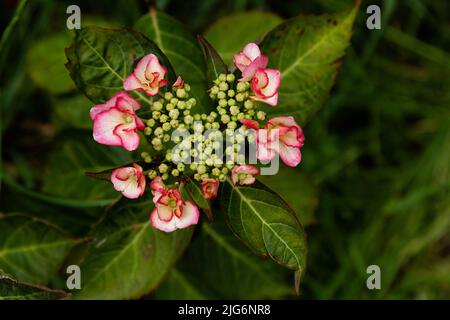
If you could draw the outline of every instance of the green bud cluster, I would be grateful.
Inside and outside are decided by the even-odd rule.
[[[256,111],[256,103],[250,99],[250,83],[245,81],[238,81],[233,74],[220,74],[209,91],[210,97],[216,104],[216,110],[206,114],[191,113],[191,109],[196,105],[196,100],[189,97],[190,86],[186,83],[183,89],[179,88],[173,88],[154,101],[150,108],[151,118],[146,121],[146,127],[143,132],[155,150],[164,152],[164,159],[161,164],[149,171],[148,175],[150,179],[160,175],[163,179],[176,178],[182,175],[188,175],[199,181],[209,178],[213,178],[223,182],[235,165],[245,163],[245,157],[241,152],[246,140],[251,143],[255,140],[254,136],[247,134],[247,128],[240,123],[242,119],[265,120],[265,113],[261,111]],[[170,141],[173,130],[186,131],[188,138],[177,137]],[[153,160],[148,153],[144,152],[140,155],[147,164]],[[204,135],[208,130],[214,130],[210,135]]]

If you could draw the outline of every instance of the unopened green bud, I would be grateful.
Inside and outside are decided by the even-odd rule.
[[[222,82],[225,81],[226,81],[226,74],[220,74],[218,78],[218,80]]]
[[[226,78],[226,82],[227,80],[230,84],[231,83],[235,80],[235,78],[234,74],[227,74]]]
[[[247,90],[247,88],[245,82],[238,82],[236,88],[237,91],[239,92],[243,92]]]
[[[163,163],[161,164],[160,164],[158,168],[160,173],[164,173],[167,172],[168,168],[169,167],[165,164]]]
[[[156,123],[155,119],[149,119],[149,121],[148,119],[146,123],[148,125],[146,126],[153,127]]]
[[[164,94],[164,98],[169,101],[173,98],[173,94],[171,92],[167,92]]]
[[[262,111],[258,111],[256,115],[257,117],[257,119],[261,120],[265,120],[266,116],[266,113]]]
[[[144,135],[151,135],[152,131],[153,130],[149,127],[146,127],[144,130]]]
[[[219,100],[219,106],[222,107],[226,107],[228,104],[227,100],[223,99]]]
[[[148,174],[148,177],[151,179],[157,178],[156,177],[158,174],[156,170],[150,170]]]
[[[160,111],[163,107],[162,103],[160,101],[156,101],[154,102],[153,103],[151,109],[151,110],[156,111]]]
[[[172,176],[176,177],[179,176],[179,171],[177,169],[173,169],[171,173],[172,175]]]
[[[219,89],[222,91],[226,91],[230,88],[229,87],[228,83],[224,82],[221,82],[219,85]]]

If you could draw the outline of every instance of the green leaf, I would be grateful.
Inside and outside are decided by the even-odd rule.
[[[43,182],[42,191],[48,194],[56,195],[64,198],[82,201],[98,201],[97,206],[102,206],[116,200],[121,196],[118,192],[114,190],[111,183],[93,180],[85,174],[88,171],[96,172],[115,167],[131,163],[132,161],[130,153],[120,147],[111,147],[100,145],[93,140],[90,134],[79,133],[80,134],[67,137],[62,139],[50,155],[45,173]]]
[[[305,234],[301,225],[292,209],[275,193],[259,182],[249,186],[233,186],[230,181],[223,183],[222,195],[220,203],[221,208],[225,213],[228,222],[234,233],[256,253],[265,256],[269,256],[278,263],[288,268],[295,270],[304,270],[306,261],[306,243]]]
[[[168,299],[278,299],[293,295],[294,291],[285,276],[285,270],[279,268],[270,261],[263,261],[257,257],[235,237],[226,225],[223,216],[218,215],[213,224],[203,223],[200,233],[188,249],[182,260],[177,265],[176,269],[172,271],[168,279],[156,292],[156,298]]]
[[[61,32],[44,38],[38,41],[27,51],[26,62],[27,71],[34,83],[38,86],[48,91],[53,94],[59,94],[68,92],[74,89],[75,85],[71,79],[67,70],[64,66],[65,63],[64,50],[71,38],[69,32]]]
[[[317,188],[313,183],[306,175],[302,173],[301,168],[292,168],[281,165],[279,171],[274,175],[262,175],[258,177],[258,180],[264,183],[268,187],[282,197],[297,215],[303,226],[307,226],[315,221],[314,212],[318,203],[318,193]]]
[[[169,59],[173,66],[177,75],[180,75],[191,87],[190,95],[198,100],[196,108],[201,109],[197,112],[200,113],[208,111],[207,107],[210,103],[207,93],[207,85],[206,76],[204,72],[205,67],[200,47],[193,35],[186,30],[187,28],[175,19],[161,12],[151,9],[149,13],[140,18],[133,28],[141,32],[156,43]]]
[[[279,16],[269,12],[255,11],[249,11],[247,12],[242,12],[221,18],[214,23],[205,31],[204,36],[211,43],[227,64],[231,63],[234,55],[242,50],[247,43],[256,42],[261,39],[269,31],[283,21]]]
[[[281,73],[281,83],[279,91],[279,101],[276,108],[263,106],[263,110],[271,116],[278,115],[293,115],[302,126],[321,108],[325,102],[334,83],[337,74],[341,59],[344,55],[352,34],[352,28],[359,5],[356,5],[353,9],[341,13],[316,16],[299,16],[286,21],[268,33],[261,45],[261,51],[269,56],[269,67],[278,69]]]
[[[180,188],[182,194],[184,199],[188,199],[192,201],[205,213],[210,223],[213,219],[211,205],[209,201],[205,199],[198,183],[190,178],[186,176],[186,183],[183,183],[182,188]]]
[[[201,45],[203,53],[206,66],[206,74],[209,84],[209,85],[213,85],[213,81],[221,74],[228,74],[228,69],[220,56],[214,48],[206,39],[199,35],[198,40]]]
[[[4,273],[0,269],[0,300],[54,300],[66,298],[69,294],[65,292],[57,290],[52,290],[45,287],[33,285],[19,281],[12,277]]]
[[[75,128],[92,130],[92,121],[89,116],[89,110],[93,107],[93,103],[82,94],[75,94],[75,95],[60,97],[62,98],[56,98],[54,102],[54,111],[58,117],[58,121],[61,121],[66,124]]]
[[[14,214],[0,217],[0,269],[23,281],[45,285],[56,275],[69,251],[79,240],[73,239],[58,229],[42,220],[21,215]]]
[[[66,54],[68,61],[66,65],[74,82],[77,86],[88,98],[95,103],[103,103],[120,90],[123,90],[123,83],[125,79],[134,69],[136,62],[141,59],[144,55],[152,53],[158,56],[160,63],[166,67],[168,71],[166,77],[172,84],[175,80],[175,75],[168,59],[161,51],[154,42],[150,40],[140,33],[131,30],[119,29],[106,29],[95,27],[87,27],[77,31],[74,39],[70,47],[66,49]],[[149,97],[142,93],[138,92],[133,92],[141,100],[149,102]]]
[[[112,207],[105,218],[92,233],[93,242],[86,256],[81,265],[83,286],[81,290],[75,294],[75,298],[84,299],[126,299],[137,298],[153,290],[161,281],[190,242],[194,227],[187,228],[170,233],[166,233],[153,228],[150,223],[149,218],[153,205],[149,195],[143,195],[146,201],[130,200],[124,199]]]

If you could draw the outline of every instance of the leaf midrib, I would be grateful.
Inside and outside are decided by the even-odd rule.
[[[271,226],[270,224],[266,222],[263,218],[252,205],[250,200],[247,200],[243,193],[239,190],[239,186],[234,188],[232,187],[232,190],[239,194],[241,201],[245,202],[250,208],[254,213],[267,228],[284,244],[286,248],[288,248],[295,258],[297,262],[297,266],[300,266],[300,262],[299,259],[296,254],[292,249],[278,234]],[[232,186],[229,180],[228,179],[228,183]],[[264,244],[266,248],[266,250],[268,250],[267,246]]]

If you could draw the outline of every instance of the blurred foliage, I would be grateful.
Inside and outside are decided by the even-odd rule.
[[[351,46],[347,52],[330,99],[325,106],[305,128],[306,141],[301,165],[295,169],[283,169],[279,177],[264,177],[305,220],[309,249],[307,269],[302,284],[301,298],[326,299],[332,298],[425,299],[450,297],[450,199],[449,194],[450,152],[450,3],[446,1],[364,0],[357,19]],[[107,165],[115,159],[90,148],[89,138],[72,146],[67,141],[90,135],[90,122],[86,114],[91,105],[73,89],[63,68],[66,8],[75,1],[9,1],[0,3],[0,24],[3,36],[0,44],[1,176],[0,212],[9,216],[11,212],[20,212],[46,219],[73,235],[85,235],[103,211],[100,200],[111,200],[103,182],[79,182],[82,176],[73,177],[74,172],[95,165]],[[222,228],[221,217],[216,217],[217,223],[201,225],[193,236],[193,242],[166,281],[151,297],[162,298],[266,298],[293,297],[293,276],[278,269],[273,270],[261,259],[246,253],[244,245],[230,236],[228,229]],[[221,33],[219,19],[251,10],[286,19],[301,13],[322,13],[339,11],[348,7],[349,1],[334,0],[296,1],[257,0],[207,1],[159,0],[154,2],[159,9],[179,20],[194,34]],[[85,15],[106,21],[104,25],[131,26],[149,9],[145,1],[101,1],[76,1],[82,11],[82,25]],[[378,3],[382,10],[382,30],[369,31],[365,25],[365,6]],[[372,264],[380,265],[382,273],[382,289],[371,291],[366,288],[366,267]],[[90,157],[104,157],[105,163],[89,162]],[[58,153],[72,153],[66,160],[58,160]],[[52,168],[53,161],[61,161],[61,167]],[[14,18],[15,7],[23,8]],[[102,189],[102,196],[92,191]],[[228,33],[223,26],[224,40]]]

